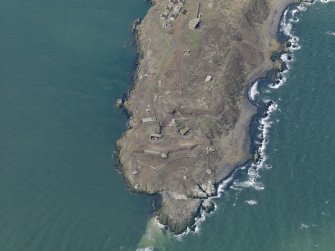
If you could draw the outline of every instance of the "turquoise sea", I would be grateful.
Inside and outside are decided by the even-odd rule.
[[[163,233],[151,223],[150,197],[128,193],[119,173],[115,172],[113,154],[116,141],[126,129],[127,117],[113,105],[130,87],[136,54],[134,49],[127,45],[130,34],[130,25],[135,18],[144,16],[150,6],[142,0],[0,0],[0,196],[0,251],[94,251],[135,250],[140,247],[154,246],[159,250],[178,251],[199,250],[222,251],[333,251],[335,246],[335,170],[334,166],[335,144],[335,2],[319,3],[295,13],[295,7],[291,7],[285,16],[281,32],[292,35],[293,52],[288,72],[283,73],[281,82],[272,84],[266,79],[259,81],[252,91],[253,102],[259,106],[260,116],[255,119],[251,127],[255,144],[262,141],[257,135],[263,123],[263,160],[259,165],[249,165],[236,171],[233,178],[224,188],[220,198],[215,200],[218,209],[200,224],[200,231],[178,238]],[[265,102],[269,105],[268,117],[262,119],[266,110]]]

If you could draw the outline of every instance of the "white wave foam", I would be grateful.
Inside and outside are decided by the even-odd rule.
[[[298,9],[293,9],[291,12],[292,16],[296,16],[294,15],[297,14],[299,12]],[[284,14],[284,18],[288,17],[287,16],[288,11],[287,9],[286,16]]]
[[[219,198],[221,197],[223,192],[225,192],[226,187],[227,188],[234,178],[236,171],[237,173],[237,168],[230,176],[219,184],[218,188],[218,192],[216,197],[214,198]],[[239,168],[241,168],[241,169],[245,166]]]
[[[277,75],[274,83],[270,83],[269,86],[272,89],[277,89],[284,85],[286,82],[288,74],[288,70],[284,70],[286,71],[281,72],[280,71]]]
[[[279,109],[277,103],[267,100],[264,101],[271,104],[268,107],[264,117],[259,120],[259,128],[261,132],[259,135],[260,145],[257,151],[259,155],[259,159],[256,163],[252,163],[250,167],[247,172],[248,176],[247,180],[242,181],[238,179],[234,181],[230,187],[231,189],[240,191],[244,188],[252,188],[257,191],[261,191],[265,189],[265,186],[259,181],[260,177],[260,170],[265,169],[271,168],[271,166],[265,163],[267,159],[265,152],[268,142],[268,137],[269,131],[273,123],[271,120],[272,113]],[[195,218],[195,223],[194,225],[195,229],[193,232],[189,227],[183,234],[175,235],[176,239],[180,240],[186,235],[190,233],[199,233],[201,223],[205,221],[206,217],[207,216],[214,213],[217,209],[217,205],[214,203],[215,209],[210,213],[206,213],[201,207],[199,216]],[[241,166],[234,171],[229,177],[220,183],[217,189],[217,195],[211,197],[207,199],[211,201],[216,198],[220,198],[225,190],[234,179],[235,173],[242,169],[246,169],[246,166]],[[252,200],[245,202],[250,205],[256,205],[258,201]]]
[[[265,186],[259,181],[260,177],[260,171],[263,169],[269,169],[272,167],[266,163],[267,159],[266,151],[269,140],[268,140],[270,128],[272,127],[273,123],[271,118],[273,113],[278,109],[278,104],[270,101],[270,104],[268,107],[264,117],[260,119],[259,124],[260,135],[259,133],[260,146],[257,148],[258,159],[256,162],[251,164],[251,166],[248,170],[248,180],[243,182],[239,182],[235,185],[242,187],[251,187],[258,191],[261,191],[265,189]],[[266,100],[267,104],[269,101]]]
[[[282,54],[280,58],[286,64],[287,70],[277,73],[277,75],[274,83],[270,83],[269,87],[272,89],[277,89],[284,85],[287,79],[289,71],[290,70],[295,59],[294,52],[301,49],[300,41],[299,37],[294,34],[293,25],[301,20],[297,16],[299,13],[306,10],[306,6],[311,5],[311,3],[302,3],[292,9],[287,9],[284,14],[280,24],[280,31],[284,33],[288,37],[287,41],[288,45],[288,53]]]
[[[269,141],[269,132],[274,122],[272,119],[272,114],[278,110],[278,104],[269,100],[264,100],[265,103],[270,103],[264,117],[259,120],[259,126],[258,128],[260,131],[257,142],[259,145],[257,152],[259,158],[254,164],[253,162],[248,170],[248,179],[243,181],[238,180],[234,181],[232,187],[233,189],[246,188],[252,187],[256,190],[260,191],[265,189],[264,185],[259,181],[260,177],[260,171],[263,169],[270,169],[271,165],[267,164],[267,158],[266,151]],[[284,33],[288,38],[288,42],[290,43],[289,52],[281,55],[281,60],[286,63],[287,70],[280,72],[277,74],[275,83],[272,83],[268,86],[272,89],[277,89],[283,85],[286,81],[293,62],[295,59],[294,52],[301,49],[299,37],[294,34],[293,23],[297,23],[301,19],[297,18],[297,14],[307,9],[307,6],[313,5],[315,3],[302,3],[292,9],[287,9],[284,14],[280,24],[280,31]],[[335,36],[335,32],[330,34]],[[331,1],[335,2],[335,0]]]
[[[335,32],[327,31],[326,34],[331,36],[335,36]]]
[[[297,6],[297,8],[298,10],[302,12],[302,11],[306,11],[307,9],[304,5],[303,3]]]
[[[294,54],[288,53],[284,53],[286,54],[282,54],[280,58],[286,63],[288,70],[290,70],[290,65],[293,61],[294,63],[295,58],[294,60]]]
[[[137,251],[154,251],[154,247],[147,247],[143,248],[139,248],[135,250]]]
[[[271,119],[272,113],[278,109],[278,105],[276,103],[272,102],[267,111],[266,116],[259,120],[259,125],[260,123],[259,129],[261,133],[258,136],[261,142],[257,152],[260,157],[257,162],[252,164],[248,171],[248,179],[245,181],[234,181],[232,188],[237,190],[241,188],[252,187],[256,190],[264,190],[264,185],[258,181],[260,177],[260,170],[264,168],[268,169],[272,167],[266,163],[267,157],[265,152],[269,141],[268,138],[269,131],[273,123]],[[307,10],[307,6],[313,5],[316,2],[310,3],[305,2],[300,4],[296,7],[292,9],[287,9],[284,13],[283,17],[280,24],[280,31],[284,33],[288,37],[289,47],[289,52],[281,55],[281,60],[285,62],[288,70],[278,73],[276,79],[275,83],[272,83],[268,86],[272,89],[277,89],[282,86],[286,82],[289,71],[291,69],[291,65],[294,60],[294,52],[301,49],[300,40],[294,33],[293,26],[294,23],[298,23],[300,20],[297,16],[299,13]],[[326,33],[329,35],[335,36],[335,32],[330,31]],[[254,203],[251,199],[250,201],[244,201],[247,203]],[[327,0],[321,1],[323,3],[327,3],[331,0],[325,1]],[[303,223],[301,227],[306,227]],[[335,0],[331,1],[335,3]]]
[[[194,231],[190,231],[192,230],[188,227],[186,231],[178,235],[174,235],[174,237],[178,240],[182,240],[183,237],[191,233],[197,234],[200,233],[200,227],[201,223],[205,221],[206,217],[208,215],[201,207],[200,210],[199,216],[194,219],[195,221],[194,225],[193,226],[195,227]],[[215,211],[217,207],[215,204],[215,208],[214,211]],[[209,213],[211,214],[212,213],[214,212]]]
[[[270,103],[264,117],[260,119],[259,123],[260,125],[259,127],[261,132],[259,135],[260,142],[260,146],[257,151],[260,157],[256,163],[252,163],[250,167],[247,172],[248,176],[246,180],[242,181],[238,179],[234,181],[230,187],[231,189],[240,191],[244,188],[252,188],[257,191],[261,191],[265,189],[265,186],[259,181],[260,177],[260,170],[272,168],[270,165],[265,164],[267,157],[265,153],[266,147],[268,143],[268,138],[269,130],[272,125],[271,117],[272,113],[279,109],[277,103],[267,100],[265,100],[266,103]],[[210,213],[206,213],[201,207],[200,210],[199,216],[195,218],[195,223],[194,225],[195,229],[193,232],[189,227],[183,234],[175,235],[176,239],[180,240],[186,235],[190,233],[199,233],[201,223],[205,221],[206,217],[213,213],[217,210],[217,206],[214,202],[215,209]],[[229,177],[220,183],[217,189],[217,195],[207,199],[212,201],[216,198],[220,198],[225,190],[234,179],[236,172],[242,169],[246,169],[246,166],[241,166],[234,171]],[[251,205],[256,205],[258,201],[250,200],[251,201],[245,202]],[[163,226],[160,224],[161,227],[165,227]],[[160,222],[155,222],[158,224]]]
[[[313,5],[317,3],[327,4],[331,2],[335,2],[335,0],[316,0],[312,2],[305,2],[305,1],[302,3],[301,4],[305,6],[309,6]]]
[[[331,2],[335,2],[335,0],[320,0],[321,3],[326,4]]]
[[[288,42],[290,43],[289,52],[293,52],[300,49],[301,47],[299,44],[299,37],[295,36],[293,30],[293,23],[296,23],[300,21],[300,20],[296,15],[301,12],[306,10],[306,6],[302,3],[303,4],[300,4],[296,7],[292,9],[291,10],[287,9],[284,14],[280,24],[280,31],[284,33],[288,38]]]
[[[301,20],[297,17],[294,17],[289,20],[291,23],[297,23]]]
[[[250,178],[246,181],[237,181],[233,183],[232,189],[237,190],[243,191],[241,190],[244,188],[252,188],[257,191],[262,191],[266,188],[265,187],[261,182],[257,182],[256,178],[251,176],[248,177]]]
[[[174,237],[178,240],[182,240],[182,238],[190,233],[192,233],[196,234],[200,232],[200,227],[201,225],[209,215],[213,214],[217,209],[217,205],[213,201],[213,199],[217,199],[221,197],[223,192],[225,192],[225,190],[229,185],[234,178],[234,174],[236,173],[238,168],[230,175],[230,176],[219,184],[217,190],[217,195],[208,198],[206,199],[214,203],[214,209],[211,213],[207,213],[201,208],[200,207],[200,212],[198,216],[194,218],[195,222],[193,226],[194,227],[194,231],[193,231],[188,227],[186,231],[178,235],[174,235]],[[160,224],[157,220],[157,224],[159,224],[164,228],[164,225]]]
[[[221,197],[223,192],[225,192],[226,188],[231,184],[230,189],[240,191],[244,188],[252,188],[257,191],[261,191],[265,189],[265,186],[258,180],[261,178],[260,171],[264,169],[268,169],[273,168],[268,164],[266,162],[268,158],[266,154],[266,150],[269,142],[269,131],[273,124],[273,122],[271,118],[273,113],[278,110],[278,104],[269,100],[264,100],[265,103],[270,103],[264,117],[259,120],[259,127],[260,133],[258,136],[258,140],[259,146],[257,150],[257,153],[259,157],[257,161],[251,164],[247,172],[247,180],[236,180],[233,182],[235,174],[238,170],[242,170],[246,169],[246,166],[242,166],[236,169],[231,176],[219,184],[217,191],[217,195],[212,197],[208,198],[210,200]],[[316,1],[312,3],[304,2],[292,9],[285,10],[280,25],[280,31],[284,33],[288,38],[288,42],[292,45],[289,48],[289,53],[283,54],[282,53],[281,58],[286,64],[288,70],[278,73],[277,78],[277,82],[269,85],[270,89],[277,89],[283,85],[286,81],[292,62],[294,62],[294,52],[301,49],[299,37],[296,36],[293,31],[293,23],[297,23],[301,20],[295,15],[306,10],[308,6],[315,4]],[[217,206],[214,202],[215,207],[214,211],[208,214],[201,208],[199,216],[195,218],[195,231],[192,231],[189,227],[184,233],[174,236],[178,239],[182,239],[186,235],[192,232],[199,233],[201,224],[209,214],[211,214],[216,211]],[[255,82],[249,91],[249,96],[253,101],[258,94],[258,82]],[[252,205],[257,205],[257,200],[246,200],[245,203]],[[323,3],[335,2],[335,0],[318,0]],[[309,227],[309,226],[301,223],[301,228]],[[335,35],[335,32],[327,32],[328,35]],[[267,89],[265,92],[269,92]]]
[[[255,97],[259,94],[258,89],[258,81],[256,81],[251,87],[249,91],[249,96],[251,100],[255,100]]]
[[[252,206],[257,205],[257,201],[255,200],[247,200],[244,202]]]
[[[231,183],[234,178],[235,175],[238,170],[246,166],[242,166],[237,168],[236,168],[230,176],[219,184],[217,188],[217,194],[211,197],[210,197],[206,199],[214,203],[214,209],[211,213],[207,213],[201,208],[200,207],[200,212],[198,216],[193,220],[195,220],[194,227],[194,231],[193,231],[188,227],[186,231],[178,235],[174,235],[174,237],[178,240],[182,240],[182,238],[190,233],[192,233],[196,234],[200,232],[200,228],[201,224],[205,221],[206,217],[210,216],[210,215],[214,214],[218,207],[217,206],[213,200],[213,199],[217,199],[222,197],[222,195],[226,190],[226,189]],[[164,226],[160,224],[158,220],[157,219],[158,225],[159,223],[163,228]]]
[[[137,248],[136,251],[153,251],[156,249],[153,247],[147,247],[143,248]]]
[[[195,231],[193,232],[198,233],[200,232],[200,224],[205,221],[206,217],[206,213],[207,214],[202,208],[200,214],[200,215],[201,216],[196,219],[195,227]]]
[[[286,21],[285,14],[284,17],[281,23],[281,33],[282,31],[285,35],[289,36],[291,34],[292,30],[292,24],[291,24]]]
[[[302,3],[306,6],[310,6],[315,4],[315,1],[311,2],[304,2]]]
[[[235,180],[230,187],[230,189],[241,191],[245,188],[252,188],[258,191],[262,191],[266,188],[259,179],[261,178],[261,170],[273,168],[267,162],[268,158],[266,154],[267,147],[269,143],[269,136],[270,130],[274,122],[272,119],[273,112],[280,111],[277,103],[269,100],[264,100],[264,102],[269,104],[264,117],[259,120],[259,133],[257,142],[259,145],[257,152],[259,158],[256,162],[251,164],[247,172],[247,176],[246,180]],[[277,78],[277,82],[270,84],[271,89],[276,89],[282,86],[286,81],[293,62],[295,59],[294,52],[301,49],[299,37],[294,34],[293,25],[301,20],[296,15],[303,11],[306,11],[307,7],[315,3],[303,3],[292,9],[287,9],[284,13],[280,26],[280,31],[284,33],[288,38],[288,42],[292,45],[289,48],[289,52],[281,55],[281,58],[286,64],[288,70],[278,73]],[[228,184],[230,184],[234,178],[232,177],[226,180],[223,184],[219,186],[219,191],[223,192]],[[256,82],[250,89],[249,95],[253,100],[254,98],[253,94],[257,93],[258,94]],[[252,200],[244,201],[251,205],[256,205],[258,201]],[[238,168],[241,169],[246,169],[246,166]],[[335,0],[330,1],[335,2]]]
[[[309,225],[303,223],[300,225],[300,229],[308,229],[309,227]]]

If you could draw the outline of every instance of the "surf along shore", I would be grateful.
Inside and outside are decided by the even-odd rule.
[[[202,211],[209,212],[215,208],[210,198],[216,195],[218,184],[229,177],[233,170],[254,157],[250,150],[249,124],[257,108],[248,101],[248,89],[253,82],[262,77],[270,70],[283,71],[286,65],[279,59],[272,61],[271,57],[275,52],[279,53],[287,48],[278,42],[278,27],[283,12],[288,5],[301,2],[297,0],[163,0],[155,1],[138,29],[138,46],[140,57],[134,85],[124,105],[130,115],[128,130],[117,143],[119,151],[120,170],[129,188],[134,192],[161,195],[161,202],[155,213],[159,222],[167,227],[172,233],[179,234],[194,226],[195,218]]]

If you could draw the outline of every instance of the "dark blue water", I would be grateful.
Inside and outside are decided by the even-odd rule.
[[[143,1],[133,0],[73,0],[69,1],[61,0],[0,0],[0,196],[0,250],[9,251],[89,250],[134,250],[145,228],[150,212],[148,198],[128,193],[121,178],[114,169],[113,153],[115,142],[126,128],[126,117],[114,105],[115,100],[123,95],[129,87],[135,59],[135,50],[125,46],[130,35],[130,26],[133,20],[144,15],[148,7]]]

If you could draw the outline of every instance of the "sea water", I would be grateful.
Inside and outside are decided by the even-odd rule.
[[[116,141],[126,129],[126,117],[123,112],[115,108],[115,100],[125,94],[132,81],[136,51],[128,42],[131,33],[130,26],[135,19],[144,16],[149,6],[142,0],[0,0],[0,188],[0,251],[66,251],[135,250],[138,242],[146,228],[147,221],[151,212],[149,199],[144,196],[135,195],[127,191],[120,175],[115,171],[113,156]]]
[[[37,251],[62,250],[67,251],[134,250],[138,247],[154,246],[162,250],[283,251],[333,250],[335,245],[335,197],[334,193],[335,117],[335,3],[322,4],[318,3],[310,7],[290,8],[282,25],[282,32],[292,36],[295,46],[288,72],[284,72],[280,84],[261,79],[253,89],[251,97],[260,110],[260,116],[255,119],[251,127],[254,144],[260,148],[262,161],[239,169],[224,187],[220,198],[216,199],[217,209],[200,224],[198,231],[178,238],[162,232],[151,219],[150,198],[129,193],[114,168],[113,152],[116,140],[126,128],[126,116],[114,107],[115,100],[124,94],[131,84],[135,52],[127,44],[130,34],[129,27],[133,19],[144,15],[148,7],[143,1],[133,0],[58,0],[0,0],[0,32],[0,116],[0,251]]]

